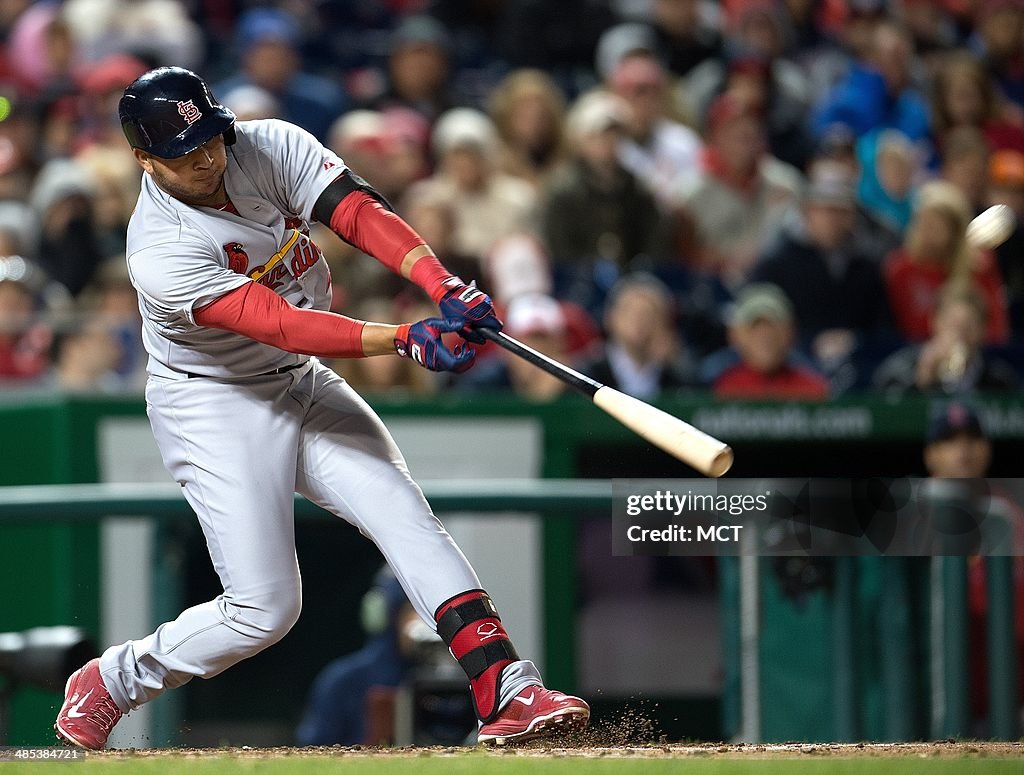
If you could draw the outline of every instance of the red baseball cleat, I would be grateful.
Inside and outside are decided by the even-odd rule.
[[[99,670],[99,659],[93,659],[69,677],[65,689],[65,698],[54,727],[60,739],[86,749],[97,750],[103,749],[111,732],[123,715],[103,683]]]
[[[583,699],[534,685],[526,688],[517,695],[502,709],[494,720],[482,726],[478,733],[478,743],[497,745],[504,745],[510,742],[521,742],[532,739],[558,736],[566,732],[585,728],[589,720],[590,707]]]

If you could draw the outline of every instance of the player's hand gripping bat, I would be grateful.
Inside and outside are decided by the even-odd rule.
[[[727,472],[733,463],[734,455],[729,446],[681,420],[640,400],[604,385],[531,348],[505,333],[483,328],[476,328],[484,337],[554,376],[593,401],[597,406],[643,438],[707,476],[718,477]]]

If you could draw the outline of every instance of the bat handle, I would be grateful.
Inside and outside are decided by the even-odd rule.
[[[477,326],[474,330],[490,341],[529,362],[562,381],[580,393],[591,399],[604,385],[583,374],[576,371],[534,349],[503,332]]]

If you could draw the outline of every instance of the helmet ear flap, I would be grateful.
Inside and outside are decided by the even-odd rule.
[[[222,134],[226,146],[233,145],[236,141],[236,134],[234,124]]]

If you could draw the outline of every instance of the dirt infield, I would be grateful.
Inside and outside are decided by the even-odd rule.
[[[415,747],[379,748],[356,746],[255,748],[246,746],[227,748],[181,748],[112,750],[90,754],[90,758],[214,758],[218,757],[264,759],[279,759],[295,757],[335,757],[339,758],[390,757],[406,758],[463,756],[470,750],[482,751],[493,757],[703,759],[762,760],[794,758],[882,759],[901,758],[966,758],[993,759],[1024,758],[1024,743],[962,742],[942,741],[926,743],[878,744],[874,743],[844,744],[722,744],[712,743],[690,744],[671,743],[607,746],[580,744],[560,747],[548,745],[526,745],[501,749],[468,749],[464,747]]]

